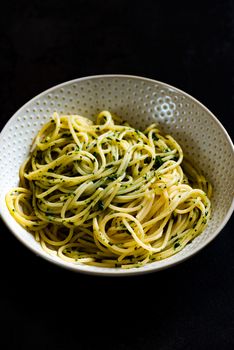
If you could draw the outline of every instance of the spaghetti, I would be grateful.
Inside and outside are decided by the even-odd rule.
[[[211,186],[200,172],[184,159],[181,147],[170,135],[163,135],[153,123],[144,132],[137,130],[125,123],[118,125],[109,111],[102,111],[98,116],[95,124],[90,120],[79,115],[59,116],[55,113],[49,122],[44,125],[34,140],[30,154],[20,168],[20,187],[13,188],[6,196],[6,203],[10,212],[17,222],[30,232],[34,233],[35,238],[46,252],[54,254],[71,263],[82,263],[104,267],[118,267],[125,268],[138,267],[157,260],[168,258],[181,250],[204,230],[210,215],[210,198],[212,190]]]

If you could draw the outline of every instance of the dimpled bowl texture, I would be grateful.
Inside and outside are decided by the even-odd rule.
[[[76,271],[98,275],[126,275],[144,273],[163,269],[182,261],[200,250],[218,234],[227,222],[233,212],[234,172],[234,157],[233,146],[229,136],[217,118],[205,107],[191,96],[175,88],[164,83],[142,77],[121,75],[101,75],[77,79],[63,83],[48,90],[35,97],[14,114],[3,129],[0,135],[0,174],[0,215],[11,232],[25,245],[38,255],[60,266]],[[124,270],[120,268],[105,268],[74,264],[66,262],[55,256],[48,255],[35,240],[33,236],[20,226],[9,213],[5,203],[5,195],[13,187],[19,185],[19,167],[28,154],[34,137],[45,122],[47,122],[55,111],[61,114],[78,114],[93,119],[101,110],[108,110],[117,114],[136,128],[143,129],[152,123],[158,123],[159,127],[163,132],[171,134],[180,144],[184,152],[202,171],[213,186],[212,207],[212,216],[205,231],[177,254],[164,260],[155,262],[142,267]]]

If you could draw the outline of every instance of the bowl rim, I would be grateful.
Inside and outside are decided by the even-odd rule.
[[[78,264],[67,263],[61,259],[61,261],[54,260],[49,254],[42,254],[31,245],[29,241],[25,241],[11,226],[3,214],[0,202],[0,217],[10,231],[19,241],[36,255],[58,266],[75,272],[98,276],[120,276],[118,277],[127,276],[138,275],[160,271],[176,265],[183,262],[196,254],[209,244],[222,230],[230,219],[234,209],[234,197],[224,219],[219,226],[207,240],[187,253],[185,256],[181,257],[175,261],[169,261],[162,266],[157,267],[156,262],[147,265],[147,269],[144,270],[144,266],[142,267],[129,269],[111,268],[100,268],[96,267],[95,270],[92,270],[93,266]],[[122,74],[99,74],[95,75],[85,76],[66,81],[53,86],[41,92],[29,100],[18,109],[9,119],[5,124],[0,132],[0,140],[1,142],[11,121],[24,109],[30,104],[42,96],[51,92],[56,89],[64,87],[64,86],[91,79],[120,78],[142,80],[157,84],[162,84],[166,87],[184,95],[193,101],[205,110],[223,132],[232,150],[234,156],[234,146],[230,136],[225,128],[215,115],[202,103],[192,96],[184,91],[174,86],[161,81],[141,76]]]

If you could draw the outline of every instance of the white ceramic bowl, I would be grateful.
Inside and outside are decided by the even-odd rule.
[[[15,113],[5,126],[0,135],[0,214],[3,220],[13,234],[25,245],[38,255],[57,265],[72,270],[91,274],[108,275],[126,275],[144,273],[159,270],[176,264],[191,256],[207,245],[221,230],[227,222],[231,215],[234,207],[233,195],[234,189],[234,151],[232,142],[224,128],[214,115],[205,107],[192,97],[180,90],[164,83],[141,77],[122,75],[102,75],[76,79],[56,86],[42,93],[31,100]],[[206,230],[190,244],[177,254],[164,260],[155,262],[136,269],[104,268],[67,263],[56,256],[49,256],[35,240],[33,236],[21,227],[12,217],[9,213],[5,203],[5,195],[10,189],[18,184],[18,170],[29,151],[33,138],[41,127],[51,116],[53,112],[72,114],[78,113],[86,117],[93,117],[104,108],[121,116],[136,128],[143,128],[154,122],[158,123],[160,128],[165,132],[172,134],[181,145],[184,151],[202,170],[213,186],[214,191],[212,199],[212,217]]]

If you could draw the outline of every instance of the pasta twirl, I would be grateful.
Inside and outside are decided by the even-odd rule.
[[[27,230],[34,233],[36,239],[49,254],[55,254],[67,261],[105,267],[120,267],[125,268],[138,267],[148,263],[169,257],[182,249],[204,230],[210,215],[210,198],[212,190],[211,186],[200,172],[184,159],[181,147],[170,135],[163,135],[154,123],[143,132],[135,129],[126,123],[118,125],[109,111],[103,111],[98,115],[95,123],[79,115],[59,116],[55,113],[50,121],[42,127],[35,139],[30,154],[20,168],[20,186],[11,190],[6,196],[6,202],[11,215]]]

